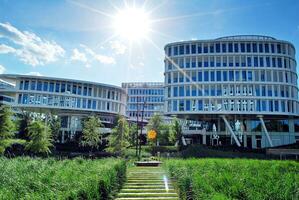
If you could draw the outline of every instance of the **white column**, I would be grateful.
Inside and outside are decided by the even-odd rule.
[[[223,115],[221,116],[225,123],[231,135],[231,137],[232,135],[237,145],[240,147],[241,145],[238,139],[234,133],[230,125],[225,116],[226,115]]]
[[[270,147],[273,147],[273,144],[268,132],[263,119],[263,116],[259,115],[260,116],[256,116],[260,119],[262,127],[266,135],[268,141],[270,145]]]

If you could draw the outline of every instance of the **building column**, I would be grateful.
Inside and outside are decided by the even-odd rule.
[[[206,134],[203,134],[202,136],[203,140],[202,142],[205,146],[206,144]]]
[[[259,118],[263,129],[266,135],[268,141],[270,145],[270,147],[273,147],[273,144],[269,134],[266,127],[264,122],[263,117],[262,115],[258,115],[257,117]]]
[[[290,133],[294,133],[295,131],[294,119],[292,118],[291,118],[287,121],[289,121],[289,131]]]
[[[223,115],[221,116],[225,123],[231,135],[234,139],[234,140],[238,146],[239,148],[241,145],[238,139],[234,133],[230,125],[225,116],[226,115]]]

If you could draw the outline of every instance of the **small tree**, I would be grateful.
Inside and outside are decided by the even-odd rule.
[[[181,125],[178,119],[176,118],[174,118],[172,122],[172,129],[170,137],[170,141],[174,142],[175,143],[180,147],[182,143],[182,130]]]
[[[15,143],[15,140],[11,139],[14,137],[14,131],[15,127],[13,122],[12,119],[12,113],[9,107],[5,105],[1,105],[0,110],[0,154],[2,154],[4,153],[6,148],[10,147],[11,145]]]
[[[111,134],[109,137],[109,148],[108,150],[112,152],[123,153],[123,150],[128,147],[130,143],[129,140],[129,127],[128,123],[124,117],[120,117],[118,121],[117,126],[114,128],[113,129]]]
[[[33,119],[31,112],[28,112],[23,110],[18,116],[18,133],[19,131],[18,137],[22,139],[29,140],[28,131],[28,127]]]
[[[135,146],[136,144],[136,138],[137,128],[137,124],[131,124],[129,130],[129,137],[128,139],[130,146]]]
[[[47,154],[51,152],[50,149],[50,147],[54,145],[52,145],[52,140],[51,135],[50,128],[44,124],[44,122],[40,120],[36,120],[36,121],[31,122],[29,126],[28,127],[29,142],[26,143],[25,149],[37,154],[42,154],[46,153]]]
[[[150,119],[150,120],[146,128],[148,129],[146,130],[152,130],[156,131],[157,135],[156,141],[155,141],[157,146],[158,144],[159,139],[161,139],[161,132],[162,132],[164,127],[163,126],[163,120],[161,116],[162,115],[156,114]]]
[[[101,123],[99,118],[95,116],[90,116],[92,117],[88,117],[83,123],[83,133],[82,135],[80,144],[84,147],[89,147],[91,148],[91,152],[94,148],[98,149],[99,145],[99,143],[102,143],[102,135],[100,129],[102,127],[102,123]]]
[[[59,116],[51,116],[50,123],[49,122],[50,126],[50,127],[52,135],[54,141],[57,141],[58,140],[61,126],[61,120]]]

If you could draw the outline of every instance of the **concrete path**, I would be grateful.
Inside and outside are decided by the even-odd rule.
[[[179,200],[179,198],[171,183],[167,178],[166,174],[161,167],[133,167],[128,169],[127,176],[127,181],[124,185],[122,189],[118,194],[115,200],[150,200],[148,199],[155,200]]]

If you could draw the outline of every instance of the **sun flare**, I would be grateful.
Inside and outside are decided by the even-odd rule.
[[[131,41],[139,41],[142,39],[146,38],[148,33],[150,29],[150,22],[148,14],[142,9],[140,8],[131,7],[133,8],[127,8],[123,10],[120,10],[116,15],[114,19],[114,26],[116,33],[117,34]]]

